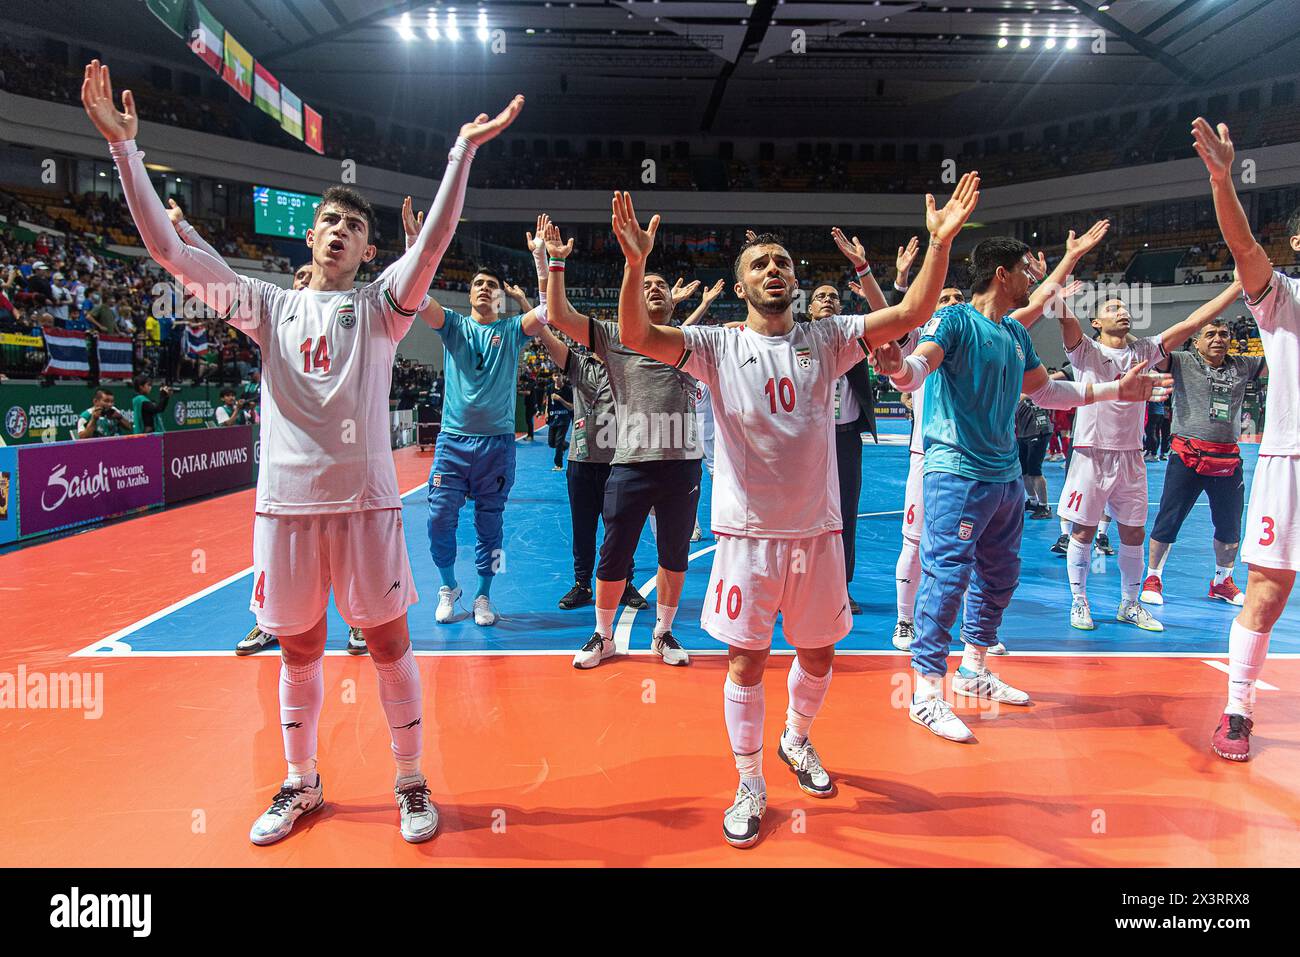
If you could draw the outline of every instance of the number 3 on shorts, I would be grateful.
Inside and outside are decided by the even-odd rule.
[[[742,600],[740,589],[733,585],[726,593],[726,613],[731,620],[736,620],[741,612]],[[722,609],[724,583],[720,578],[715,589],[716,595],[715,613],[721,613]]]
[[[1264,546],[1268,546],[1273,544],[1275,540],[1274,521],[1273,517],[1263,516],[1262,521],[1264,528],[1264,532],[1259,541],[1259,545]]]

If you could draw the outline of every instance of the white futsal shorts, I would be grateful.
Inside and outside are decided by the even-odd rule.
[[[1270,456],[1260,455],[1256,463],[1245,525],[1242,534],[1241,559],[1248,564],[1300,572],[1300,531],[1296,528],[1300,517],[1300,456]]]
[[[250,606],[262,631],[275,635],[293,635],[307,631],[324,616],[332,585],[336,607],[347,624],[362,628],[378,626],[398,618],[418,600],[404,539],[401,509],[376,509],[353,512],[297,515],[255,515],[253,593]]]
[[[906,484],[902,530],[903,537],[919,545],[924,521],[923,486],[924,454],[911,451],[909,455],[909,470]]]
[[[1074,449],[1057,510],[1061,518],[1083,526],[1097,527],[1104,513],[1109,513],[1116,522],[1124,525],[1144,527],[1146,523],[1148,508],[1148,491],[1146,470],[1141,450],[1116,451],[1086,447]]]
[[[796,647],[818,648],[833,644],[847,635],[851,628],[842,537],[839,531],[801,539],[777,539],[716,535],[718,542],[701,615],[701,627],[715,638],[730,645],[751,650],[769,649],[779,613],[787,642]]]

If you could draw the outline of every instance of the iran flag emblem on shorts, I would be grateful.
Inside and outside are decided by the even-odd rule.
[[[966,520],[962,520],[959,525],[959,539],[965,541],[971,539],[973,532],[973,522]]]

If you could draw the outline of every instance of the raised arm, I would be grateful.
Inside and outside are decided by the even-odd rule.
[[[854,291],[860,293],[867,301],[872,311],[883,309],[889,305],[873,274],[869,263],[866,258],[865,248],[856,235],[850,240],[837,225],[831,230],[832,239],[854,268],[858,285]]]
[[[1235,158],[1235,150],[1226,124],[1218,123],[1217,134],[1203,117],[1197,117],[1192,124],[1194,147],[1209,172],[1216,217],[1221,233],[1231,252],[1247,298],[1254,301],[1263,294],[1272,280],[1273,268],[1263,248],[1255,239],[1237,195],[1232,177]]]
[[[725,279],[720,279],[713,285],[703,291],[701,303],[681,324],[682,328],[698,323],[706,315],[711,304],[721,293],[725,285]]]
[[[1242,283],[1235,278],[1223,291],[1211,300],[1199,307],[1186,319],[1166,329],[1161,335],[1161,344],[1167,354],[1182,348],[1189,339],[1214,320],[1241,295]]]
[[[224,260],[222,255],[204,239],[193,226],[186,221],[183,210],[172,197],[167,200],[167,214],[177,234],[185,244],[196,248],[207,253],[214,258]]]
[[[1167,395],[1173,381],[1171,375],[1146,373],[1147,362],[1136,363],[1120,380],[1096,384],[1050,378],[1045,366],[1039,365],[1024,374],[1021,391],[1043,409],[1068,409],[1103,401],[1122,401],[1131,402],[1163,399]]]
[[[590,348],[590,318],[573,309],[567,298],[564,269],[568,258],[573,249],[573,238],[564,243],[559,229],[554,223],[547,223],[545,239],[545,251],[548,263],[547,288],[548,295],[547,312],[548,324],[553,326],[575,341]]]
[[[543,325],[540,330],[538,337],[545,347],[553,363],[561,370],[565,370],[567,366],[570,348],[558,338],[547,326]]]
[[[1074,281],[1062,291],[1058,286],[1054,295],[1046,299],[1040,310],[1040,314],[1052,315],[1059,320],[1063,345],[1067,353],[1074,350],[1083,339],[1083,330],[1077,318],[1068,305],[1068,300],[1082,287],[1082,283]]]
[[[618,316],[620,337],[624,345],[633,350],[669,365],[676,366],[683,357],[685,338],[680,328],[652,324],[646,307],[643,288],[646,258],[651,250],[660,221],[658,214],[652,217],[647,229],[640,228],[630,194],[615,192],[612,202],[612,221],[613,231],[625,255],[626,263],[620,292]]]
[[[1098,245],[1108,232],[1110,225],[1109,220],[1099,220],[1081,236],[1077,237],[1073,230],[1068,232],[1065,254],[1052,272],[1031,294],[1028,305],[1012,312],[1011,316],[1027,328],[1031,328],[1042,316],[1045,305],[1069,280],[1079,262]],[[1039,267],[1035,272],[1036,278],[1042,280],[1045,272],[1045,261],[1040,252]]]
[[[869,344],[877,344],[900,337],[907,332],[924,324],[933,314],[947,276],[951,243],[978,204],[980,179],[976,171],[964,174],[952,196],[942,209],[937,209],[933,195],[926,194],[926,221],[930,236],[929,246],[922,267],[900,304],[875,311],[867,316],[864,325],[864,337]]]

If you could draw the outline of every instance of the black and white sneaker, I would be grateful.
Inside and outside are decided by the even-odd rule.
[[[245,656],[257,653],[278,642],[277,637],[262,631],[256,624],[249,633],[235,645],[235,653],[240,656]]]
[[[914,623],[900,620],[897,623],[891,640],[893,645],[897,650],[904,651],[909,651],[915,637],[915,630]]]
[[[266,811],[254,822],[250,831],[250,839],[253,844],[263,846],[278,842],[290,833],[298,819],[323,807],[323,790],[321,778],[317,773],[314,785],[292,779],[286,780]]]
[[[690,663],[689,655],[670,631],[653,636],[651,651],[661,657],[666,664],[677,666],[684,666]]]
[[[1107,534],[1099,533],[1095,536],[1094,549],[1100,553],[1109,556],[1114,556],[1116,551],[1111,544]]]
[[[819,756],[808,738],[802,745],[793,745],[788,739],[788,735],[783,731],[778,746],[778,756],[797,777],[799,786],[804,792],[819,798],[827,798],[833,796],[835,788],[829,776],[822,766]]]
[[[1070,537],[1069,533],[1062,533],[1054,544],[1050,549],[1052,553],[1063,556],[1067,554]]]
[[[563,596],[557,606],[562,610],[571,610],[591,604],[593,600],[593,593],[591,587],[587,584],[578,582]]]
[[[346,647],[346,651],[351,655],[358,656],[367,654],[368,650],[365,640],[360,628],[354,626],[349,628],[349,637]]]
[[[591,637],[575,655],[573,661],[573,667],[580,669],[588,669],[596,667],[604,660],[615,654],[615,644],[612,638],[605,638],[596,632]]]
[[[766,808],[766,792],[752,792],[743,784],[737,789],[735,803],[725,812],[723,826],[724,837],[728,843],[735,847],[746,848],[755,844],[758,840],[761,820]]]
[[[430,792],[425,778],[421,774],[407,778],[400,778],[394,789],[400,817],[400,828],[403,839],[410,843],[421,843],[432,838],[437,830],[439,819],[437,807],[429,800]]]
[[[625,585],[625,590],[620,600],[620,604],[638,610],[643,610],[649,607],[645,599],[633,585],[629,582]]]

